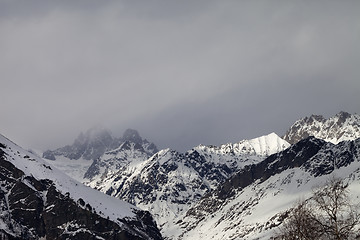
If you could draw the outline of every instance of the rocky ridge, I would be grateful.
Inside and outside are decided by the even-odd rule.
[[[283,137],[283,139],[292,144],[296,143],[302,139],[312,136],[335,144],[345,140],[353,140],[360,137],[360,115],[356,114],[350,114],[346,112],[340,112],[334,116],[327,119],[320,115],[313,115],[298,120],[288,129],[286,133]]]

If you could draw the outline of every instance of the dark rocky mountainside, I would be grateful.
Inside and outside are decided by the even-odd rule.
[[[260,236],[268,236],[263,239],[270,239],[271,231],[283,221],[283,212],[292,207],[297,198],[303,198],[309,195],[314,187],[321,185],[331,174],[345,179],[355,190],[360,184],[360,139],[352,141],[345,141],[335,145],[313,137],[309,137],[276,154],[270,156],[263,161],[256,164],[246,166],[216,189],[208,194],[187,211],[186,215],[178,224],[180,229],[186,229],[176,237],[180,239],[190,239],[198,237],[209,238],[216,236],[217,239],[255,239]],[[360,192],[355,192],[355,197],[359,197]]]
[[[341,112],[330,118],[327,119],[320,115],[313,115],[297,120],[287,131],[283,138],[289,143],[293,144],[301,140],[311,136],[330,142],[334,143],[338,143],[345,140],[353,140],[360,137],[360,115],[356,114],[350,114],[346,112]]]
[[[122,239],[126,240],[135,239],[163,239],[150,213],[135,208],[117,199],[112,199],[69,178],[32,154],[22,149],[0,135],[0,230],[1,239]],[[106,208],[113,208],[112,204],[118,207],[111,210]]]

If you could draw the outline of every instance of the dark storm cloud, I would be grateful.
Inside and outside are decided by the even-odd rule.
[[[0,125],[2,133],[26,146],[37,148],[47,148],[69,143],[79,132],[99,123],[111,127],[116,135],[128,127],[136,128],[146,137],[163,147],[169,147],[184,150],[198,144],[217,144],[255,137],[274,131],[281,135],[291,123],[301,117],[314,113],[329,116],[341,111],[360,112],[359,101],[360,23],[360,1],[313,1],[309,2],[257,1],[31,1],[0,1],[0,41],[1,103],[2,115]]]

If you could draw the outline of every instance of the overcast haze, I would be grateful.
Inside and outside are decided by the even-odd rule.
[[[273,132],[282,135],[296,119],[312,114],[321,114],[328,118],[342,110],[360,114],[360,1],[127,1],[16,1],[0,0],[0,58],[1,108],[0,132],[24,147],[44,150],[70,144],[79,133],[100,124],[112,130],[114,136],[120,136],[127,127],[137,129],[141,135],[162,148],[168,147],[183,151],[199,144],[218,144],[256,137]]]

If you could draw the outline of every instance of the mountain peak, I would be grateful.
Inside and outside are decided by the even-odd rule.
[[[337,114],[336,115],[336,116],[348,118],[349,117],[351,117],[351,114],[347,112],[343,111],[341,111]]]
[[[313,115],[297,120],[288,130],[283,138],[290,143],[293,144],[309,136],[313,136],[335,144],[345,140],[353,140],[360,137],[360,116],[356,114],[352,114],[342,111],[334,116],[327,119],[320,115]]]
[[[43,155],[44,158],[52,160],[56,160],[56,156],[63,156],[67,158],[76,160],[82,158],[88,160],[94,160],[98,158],[106,151],[113,147],[116,143],[116,139],[113,138],[110,131],[100,126],[96,126],[86,131],[84,134],[82,131],[74,141],[72,145],[68,145],[64,147],[59,148],[55,150],[49,150],[44,152]]]
[[[84,134],[82,131],[75,140],[74,143],[74,145],[79,144],[85,144],[97,141],[107,142],[109,143],[113,141],[113,138],[109,130],[106,129],[102,127],[97,126],[87,130]]]
[[[85,136],[89,137],[90,138],[95,138],[99,136],[106,135],[111,135],[110,131],[107,129],[101,126],[96,126],[91,128],[86,131]]]
[[[255,154],[262,156],[268,156],[283,150],[290,146],[290,144],[278,136],[276,133],[272,132],[272,133],[252,139],[246,141],[251,147],[253,150]]]
[[[305,121],[313,121],[315,120],[319,122],[323,122],[327,120],[321,115],[317,115],[313,114],[309,117],[305,117],[305,119],[304,117]]]
[[[283,150],[291,145],[283,139],[279,137],[276,133],[272,132],[273,133],[248,140],[242,140],[236,143],[232,143],[224,144],[220,146],[216,146],[208,145],[210,146],[199,145],[188,152],[192,152],[196,151],[208,154],[214,154],[219,156],[232,155],[230,156],[245,157],[243,156],[251,157],[249,156],[258,157],[265,157]]]
[[[137,130],[131,129],[127,129],[124,133],[122,139],[124,141],[128,141],[136,143],[142,143],[143,140],[139,134]]]
[[[351,118],[353,116],[349,113],[345,112],[341,111],[341,112],[335,115],[335,117],[339,118],[338,119],[337,124],[342,125],[340,124],[344,124],[346,120]]]

